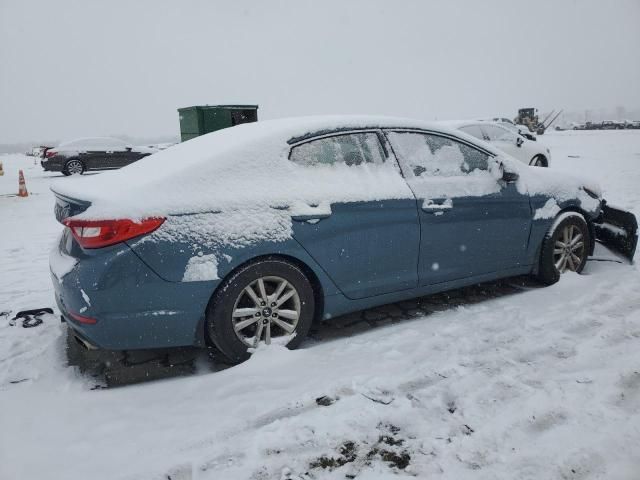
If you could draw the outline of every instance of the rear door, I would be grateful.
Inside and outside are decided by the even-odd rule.
[[[428,132],[394,131],[387,134],[403,172],[418,201],[421,230],[420,256],[418,269],[420,285],[433,284],[501,271],[521,266],[526,262],[526,254],[531,223],[531,209],[528,196],[518,193],[515,184],[498,181],[489,170],[490,163],[495,161],[487,153],[459,139]]]
[[[307,169],[311,177],[317,169],[330,169],[330,175],[347,175],[357,180],[340,195],[346,199],[322,206],[308,205],[308,213],[293,216],[293,236],[324,270],[347,298],[358,299],[416,287],[420,231],[416,200],[393,161],[389,161],[381,140],[381,131],[360,131],[312,139],[292,146],[289,159]]]
[[[94,169],[115,169],[120,168],[130,163],[130,157],[131,153],[127,148],[126,143],[116,139],[104,139],[102,145],[89,153],[93,158]]]

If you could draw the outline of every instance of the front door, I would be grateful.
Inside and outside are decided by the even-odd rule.
[[[344,200],[316,205],[306,205],[302,212],[293,212],[293,236],[322,268],[347,298],[358,299],[417,287],[417,265],[419,253],[420,231],[416,201],[393,161],[388,160],[380,142],[380,132],[370,131],[329,136],[311,140],[292,147],[290,159],[307,169],[312,179],[317,168],[325,170],[318,178],[327,179],[327,167],[346,188],[340,195]],[[346,176],[354,181],[345,182]]]
[[[499,149],[515,158],[519,159],[525,163],[528,163],[531,157],[527,155],[523,155],[523,150],[522,145],[524,141],[518,141],[518,135],[506,128],[498,125],[486,124],[488,125],[482,125],[482,129],[490,142]]]
[[[495,178],[488,168],[494,160],[486,153],[470,145],[449,137],[431,133],[398,131],[388,133],[388,137],[406,178],[418,201],[421,230],[421,240],[419,266],[419,284],[424,285],[440,283],[505,270],[523,265],[525,261],[532,215],[528,196],[519,193],[515,184],[509,184]]]

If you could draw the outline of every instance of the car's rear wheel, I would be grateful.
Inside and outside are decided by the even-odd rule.
[[[590,242],[590,232],[585,218],[577,212],[568,212],[560,215],[556,220],[544,239],[541,251],[538,277],[543,283],[552,284],[558,281],[561,274],[570,271],[581,273],[587,261]]]
[[[530,162],[530,166],[543,167],[547,167],[548,163],[546,159],[543,155],[537,154],[539,155],[534,156]]]
[[[78,159],[69,159],[65,164],[63,170],[63,174],[68,176],[71,175],[79,175],[83,173],[85,169],[84,165],[82,161]]]
[[[207,310],[206,328],[209,338],[227,363],[240,363],[250,356],[248,350],[262,344],[280,344],[292,349],[297,347],[306,336],[313,320],[315,305],[312,285],[299,267],[284,260],[274,258],[257,261],[241,268],[224,281],[212,299]]]

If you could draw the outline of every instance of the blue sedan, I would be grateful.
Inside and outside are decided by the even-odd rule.
[[[56,217],[65,227],[49,260],[58,308],[76,337],[87,347],[119,350],[198,345],[215,347],[228,362],[239,363],[260,343],[278,343],[294,349],[303,341],[313,322],[388,303],[509,276],[531,274],[550,285],[566,271],[581,272],[597,238],[632,259],[637,241],[637,224],[633,214],[607,206],[597,188],[573,177],[563,177],[551,170],[527,167],[483,142],[461,132],[418,121],[380,117],[311,117],[246,124],[199,137],[148,157],[121,170],[87,178],[68,178],[54,185]]]

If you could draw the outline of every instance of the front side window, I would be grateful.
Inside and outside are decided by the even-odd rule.
[[[468,125],[470,126],[465,126],[460,128],[459,130],[463,132],[481,140],[485,140],[485,137],[481,128],[477,125]]]
[[[449,138],[433,134],[409,132],[390,132],[388,136],[396,156],[399,161],[406,178],[434,176],[446,177],[466,175],[477,170],[488,170],[488,162],[489,156],[481,151],[462,143]]]
[[[490,141],[515,141],[515,134],[511,132],[505,128],[493,125],[482,126]]]
[[[293,147],[290,154],[290,160],[298,164],[308,166],[321,165],[344,164],[351,166],[360,165],[365,163],[380,164],[384,162],[385,155],[377,134],[371,132],[332,136],[310,141]]]

